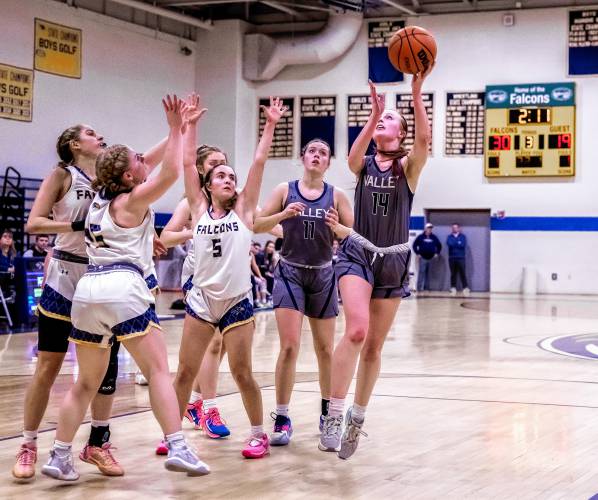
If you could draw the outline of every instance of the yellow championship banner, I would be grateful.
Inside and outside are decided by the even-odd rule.
[[[8,65],[0,64],[0,117],[14,120],[32,122],[33,82],[34,75],[33,70]]]
[[[73,78],[81,78],[81,64],[82,30],[69,27],[35,18],[35,39],[34,62],[34,69],[40,71],[62,76]]]

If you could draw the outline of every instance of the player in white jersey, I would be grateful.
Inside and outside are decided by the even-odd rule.
[[[61,160],[55,169],[45,178],[36,196],[26,227],[28,233],[58,233],[54,249],[48,256],[44,287],[38,308],[38,357],[34,374],[25,394],[23,442],[18,453],[16,462],[12,472],[14,477],[23,480],[34,478],[37,458],[37,436],[39,427],[47,406],[50,392],[62,365],[68,346],[68,337],[72,329],[71,318],[72,299],[77,283],[86,270],[88,262],[84,239],[84,221],[95,193],[90,185],[95,174],[95,159],[105,146],[103,137],[90,126],[79,124],[64,130],[57,140],[57,152]],[[92,425],[90,437],[85,448],[81,453],[81,459],[97,465],[105,475],[123,475],[123,470],[111,453],[109,439],[109,422],[118,369],[117,357],[118,349],[117,343],[111,350],[110,361],[99,390],[91,405]]]
[[[221,417],[216,401],[218,374],[220,363],[224,354],[222,335],[217,329],[205,353],[186,408],[185,417],[194,425],[195,429],[201,429],[208,437],[216,439],[228,436],[230,432],[225,422]],[[185,295],[191,290],[195,264],[192,229],[188,228],[191,224],[191,214],[187,198],[183,198],[176,207],[172,217],[162,231],[160,240],[168,247],[188,242],[188,253],[183,265],[181,280],[181,286]],[[216,166],[227,164],[226,155],[218,148],[214,146],[202,145],[196,151],[196,167],[201,181],[206,173]],[[164,446],[161,442],[156,451],[159,455],[164,452]]]
[[[73,330],[69,339],[76,342],[79,371],[77,381],[65,397],[61,406],[55,440],[48,463],[42,469],[43,473],[56,479],[74,481],[80,476],[73,467],[71,448],[73,439],[95,391],[99,385],[109,359],[109,346],[117,339],[124,343],[148,380],[153,411],[167,438],[170,453],[165,463],[167,469],[199,475],[208,473],[209,469],[186,444],[181,428],[176,397],[171,384],[164,340],[153,307],[154,299],[143,278],[151,269],[152,243],[154,234],[153,217],[150,204],[156,201],[176,182],[182,167],[182,148],[183,102],[169,96],[163,102],[170,130],[161,170],[148,181],[150,170],[141,155],[122,145],[115,145],[102,152],[96,162],[96,178],[92,186],[99,191],[90,207],[85,228],[90,264],[88,270],[78,283],[73,299],[72,316]]]
[[[188,135],[184,155],[185,190],[191,211],[194,239],[195,265],[192,290],[187,294],[185,319],[179,357],[179,364],[175,383],[181,414],[184,413],[195,376],[216,327],[221,330],[232,374],[240,391],[251,425],[251,434],[242,453],[246,458],[261,458],[269,452],[268,436],[263,432],[263,408],[260,388],[253,377],[251,366],[251,350],[254,327],[248,252],[250,247],[255,213],[265,164],[271,144],[276,124],[287,109],[279,99],[272,99],[269,108],[263,108],[266,116],[266,124],[243,190],[236,194],[236,174],[230,166],[218,165],[208,172],[205,179],[206,196],[201,188],[195,164],[195,133]],[[195,107],[200,108],[195,97]]]

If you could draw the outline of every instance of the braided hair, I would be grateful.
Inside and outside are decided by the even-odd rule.
[[[96,160],[96,177],[92,183],[92,189],[97,191],[102,190],[109,195],[116,195],[122,192],[130,191],[130,188],[122,183],[122,175],[129,169],[129,149],[126,145],[116,144],[105,149],[100,153]]]
[[[56,148],[60,160],[57,166],[64,168],[69,165],[73,164],[74,160],[74,156],[71,149],[71,141],[79,139],[80,134],[84,127],[83,125],[79,124],[65,129],[57,139]]]

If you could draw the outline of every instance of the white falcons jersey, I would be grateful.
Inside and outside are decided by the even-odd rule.
[[[107,265],[126,262],[133,264],[142,270],[144,278],[150,275],[153,269],[153,241],[155,232],[154,227],[154,213],[150,208],[140,226],[132,228],[124,228],[117,225],[113,220],[109,212],[111,200],[103,198],[98,192],[91,205],[86,222],[85,236],[90,264],[97,265]]]
[[[210,297],[217,300],[229,299],[245,294],[251,289],[250,270],[248,258],[252,235],[252,231],[248,229],[235,212],[231,209],[225,217],[214,220],[206,210],[194,228],[193,236],[195,263],[193,281],[193,285]]]
[[[64,168],[71,174],[71,184],[69,189],[65,195],[57,202],[53,205],[52,212],[52,219],[58,222],[73,222],[85,220],[95,194],[91,187],[91,179],[81,170],[77,166],[57,167]],[[59,233],[56,238],[55,243],[55,249],[83,257],[87,257],[84,232],[82,231],[73,232]]]

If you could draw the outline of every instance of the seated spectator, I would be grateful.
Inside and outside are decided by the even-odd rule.
[[[14,260],[17,255],[16,249],[14,244],[13,233],[9,230],[3,230],[0,239],[0,272],[14,273]]]
[[[37,234],[35,238],[35,243],[28,251],[24,252],[23,257],[46,257],[48,249],[49,241],[49,236],[44,234]]]

